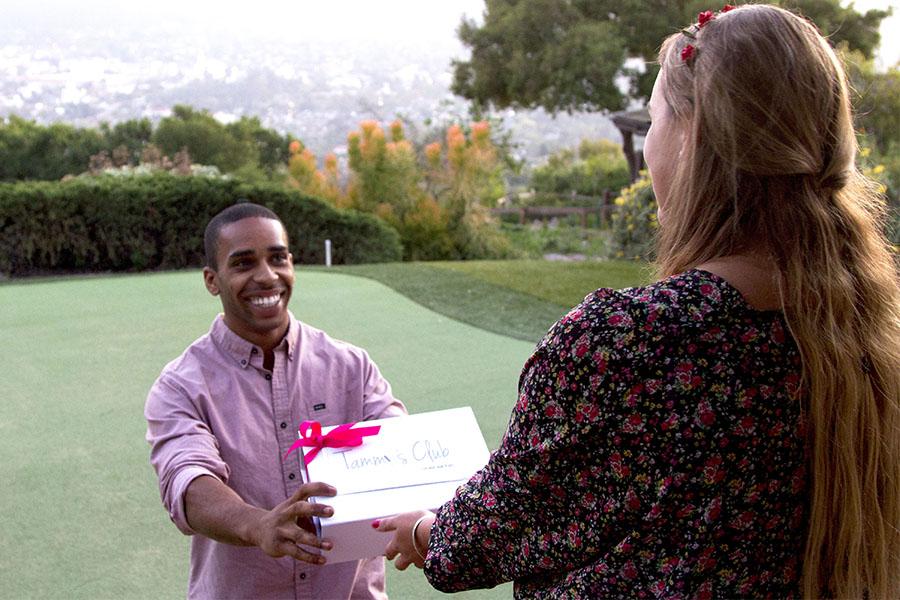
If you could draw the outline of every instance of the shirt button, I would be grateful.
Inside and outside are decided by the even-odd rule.
[[[271,374],[266,374],[265,377],[266,380],[269,381],[270,381],[272,377]]]
[[[284,429],[287,427],[287,423],[285,422],[281,422],[280,426],[283,430]]]
[[[240,362],[242,366],[245,366],[247,363],[247,361],[245,360],[241,360]]]
[[[300,577],[301,580],[305,580],[306,578],[306,573],[300,573],[299,577]]]
[[[259,351],[255,348],[252,348],[251,350],[251,354],[256,355],[258,352]]]
[[[295,475],[294,473],[290,473],[288,477],[290,480],[294,480],[295,479]]]

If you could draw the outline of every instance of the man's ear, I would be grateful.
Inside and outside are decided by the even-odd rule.
[[[216,272],[212,268],[208,267],[204,267],[203,272],[204,283],[207,289],[211,295],[215,296],[219,295],[219,290],[216,279]]]

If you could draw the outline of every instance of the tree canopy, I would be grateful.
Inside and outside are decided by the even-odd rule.
[[[620,110],[631,100],[648,98],[656,72],[653,62],[662,39],[696,19],[697,12],[710,8],[708,0],[669,1],[665,0],[486,0],[483,25],[464,18],[458,30],[458,37],[472,51],[469,60],[454,60],[453,92],[485,106],[525,108],[542,107],[550,112],[584,110]],[[875,10],[859,13],[851,5],[844,7],[839,0],[780,0],[775,3],[808,16],[834,44],[843,43],[870,59],[881,40],[877,28],[890,11]],[[641,59],[648,62],[646,71],[625,68],[627,58]],[[627,83],[624,94],[619,82]]]

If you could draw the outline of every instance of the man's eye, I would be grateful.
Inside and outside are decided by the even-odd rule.
[[[279,264],[283,263],[287,261],[287,255],[285,254],[278,254],[273,256],[272,261]]]

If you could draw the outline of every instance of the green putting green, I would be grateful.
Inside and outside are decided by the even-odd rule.
[[[0,596],[12,598],[179,598],[186,591],[188,542],[169,521],[159,501],[155,477],[149,464],[142,410],[146,393],[163,366],[206,330],[219,308],[218,300],[207,294],[198,271],[144,275],[64,279],[0,286],[0,361],[6,372],[0,380],[0,482],[0,527],[3,551],[0,555]],[[298,317],[338,338],[366,347],[412,413],[470,404],[475,412],[489,446],[496,448],[513,404],[519,371],[534,344],[491,333],[431,312],[373,280],[339,274],[299,270],[291,308]],[[429,587],[418,569],[401,572],[389,569],[388,590],[393,599],[444,597]],[[509,598],[510,584],[495,589],[461,594],[466,598]]]

